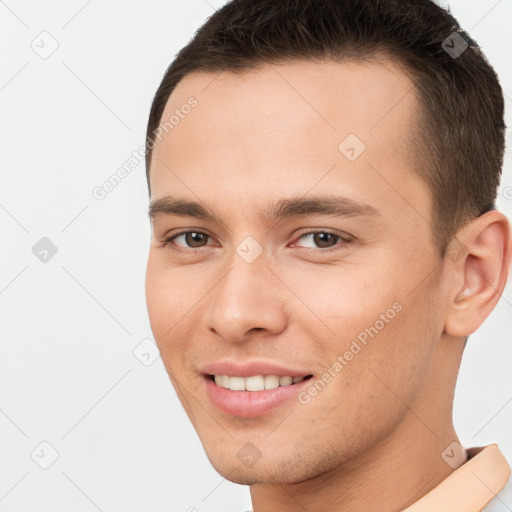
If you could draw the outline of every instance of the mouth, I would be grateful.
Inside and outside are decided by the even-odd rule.
[[[241,376],[219,375],[207,375],[207,377],[219,387],[236,391],[242,391],[257,392],[274,389],[281,387],[291,386],[312,378],[312,375],[298,376],[261,375],[257,375],[245,377]]]
[[[205,385],[205,392],[213,405],[222,412],[232,417],[247,418],[256,418],[283,407],[293,401],[305,387],[310,385],[309,381],[313,378],[313,374],[303,375],[259,375],[245,376],[220,374],[202,374]]]

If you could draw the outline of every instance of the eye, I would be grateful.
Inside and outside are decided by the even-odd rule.
[[[185,251],[188,249],[196,249],[207,246],[207,241],[210,237],[204,233],[197,231],[191,230],[176,234],[170,237],[164,239],[162,246],[175,246],[171,248],[178,251]],[[178,243],[177,240],[179,240],[182,239],[182,243]]]
[[[352,241],[348,236],[345,237],[339,234],[326,231],[315,231],[302,234],[298,240],[308,240],[309,244],[303,245],[301,246],[310,249],[317,250],[322,249],[327,250],[334,248],[338,245],[346,245]],[[294,246],[298,244],[291,244]]]

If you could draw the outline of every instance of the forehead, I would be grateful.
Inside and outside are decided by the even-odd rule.
[[[428,191],[414,172],[408,142],[417,107],[414,87],[406,74],[393,62],[381,58],[368,61],[294,61],[277,64],[266,64],[243,72],[191,73],[180,82],[170,97],[161,120],[162,125],[175,116],[154,149],[150,178],[153,199],[176,194],[178,188],[183,195],[202,199],[216,208],[245,208],[260,197],[280,199],[284,196],[301,196],[313,190],[319,193],[336,191],[365,202],[384,203],[398,213],[404,205],[401,191],[429,217]]]

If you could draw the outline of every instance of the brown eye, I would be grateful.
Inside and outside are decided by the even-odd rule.
[[[316,245],[321,248],[330,247],[333,245],[333,240],[335,245],[336,240],[340,237],[331,233],[324,232],[314,233],[313,239]]]
[[[179,251],[179,248],[188,249],[200,248],[206,246],[207,242],[210,237],[204,233],[193,231],[189,231],[185,232],[182,232],[165,239],[164,246],[177,246]]]
[[[186,243],[187,243],[189,247],[202,247],[206,242],[208,238],[207,236],[202,233],[196,232],[189,232],[184,234]]]
[[[309,232],[301,235],[298,240],[302,241],[300,247],[309,248],[314,250],[323,249],[328,249],[333,248],[337,245],[342,245],[350,241],[338,234],[325,231],[318,231],[316,232]]]

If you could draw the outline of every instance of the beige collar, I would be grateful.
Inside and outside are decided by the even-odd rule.
[[[479,512],[503,489],[510,475],[510,468],[504,456],[496,444],[491,444],[485,447],[476,447],[467,449],[470,458],[434,488],[412,505],[402,512]]]

